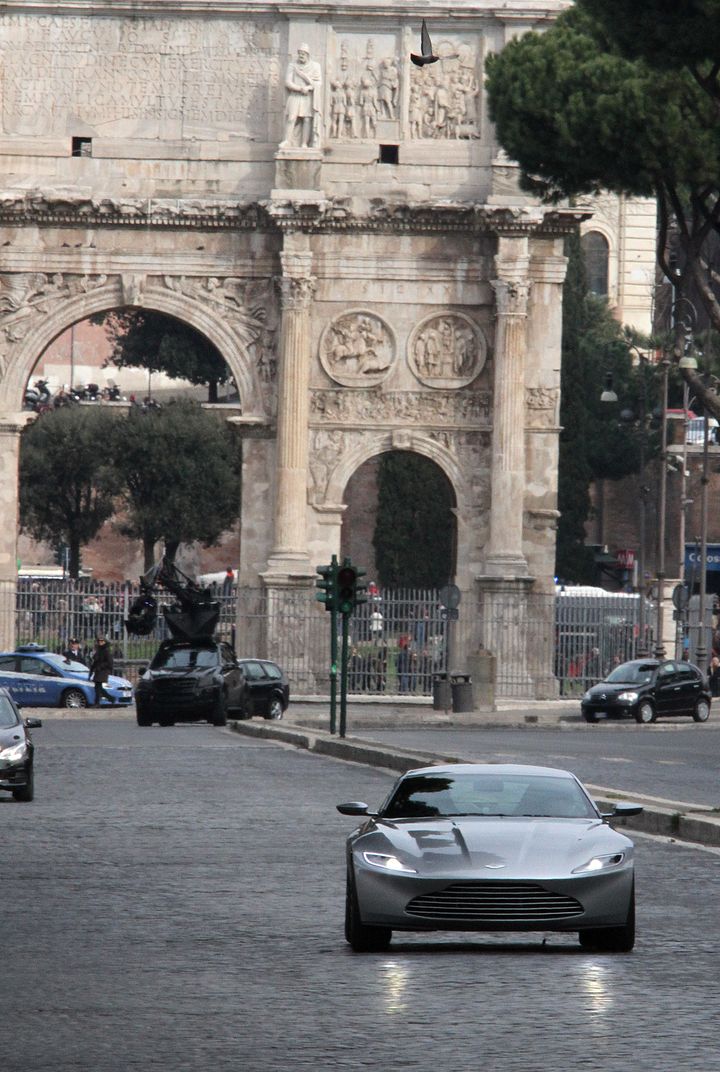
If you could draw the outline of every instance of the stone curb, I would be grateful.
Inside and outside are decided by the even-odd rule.
[[[333,736],[327,732],[305,729],[294,729],[274,723],[232,722],[228,723],[230,729],[245,736],[284,743],[313,753],[402,773],[416,767],[427,766],[442,762],[474,762],[467,757],[395,748],[359,738]],[[710,807],[684,802],[660,800],[633,794],[632,801],[643,805],[644,813],[618,821],[617,825],[641,832],[670,837],[678,841],[720,847],[720,813]],[[610,809],[616,801],[630,799],[627,793],[612,789],[588,784],[588,788],[600,808]]]

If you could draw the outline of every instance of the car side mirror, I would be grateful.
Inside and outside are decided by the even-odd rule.
[[[622,818],[640,814],[644,811],[643,806],[627,803],[616,803],[612,812],[605,813],[601,813],[603,819],[616,818]]]
[[[147,670],[148,669],[148,665],[140,665],[142,666],[138,666],[137,671],[139,675],[140,675],[144,674]]]
[[[29,717],[24,720],[24,724],[27,729],[34,729],[41,728],[43,724],[41,719],[34,717]]]
[[[355,816],[368,815],[369,813],[369,806],[363,802],[350,802],[336,805],[337,811],[345,815]]]

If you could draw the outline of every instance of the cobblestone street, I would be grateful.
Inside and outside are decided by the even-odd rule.
[[[396,936],[389,953],[354,956],[343,940],[344,838],[354,822],[335,813],[335,802],[360,798],[377,805],[392,781],[385,772],[317,757],[199,725],[141,731],[129,719],[51,721],[35,732],[37,785],[34,804],[0,801],[3,850],[3,1066],[9,1070],[115,1072],[141,1068],[177,1072],[205,1068],[243,1072],[287,1069],[530,1070],[561,1067],[619,1072],[644,1069],[719,1072],[720,1054],[712,1020],[717,973],[717,904],[720,897],[720,855],[638,836],[638,946],[629,957],[581,952],[575,937],[506,935]]]

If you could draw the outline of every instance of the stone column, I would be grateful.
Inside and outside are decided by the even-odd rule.
[[[276,458],[276,490],[273,550],[269,560],[266,578],[297,574],[306,576],[310,573],[307,542],[307,503],[310,338],[310,308],[316,280],[310,274],[312,255],[309,251],[286,251],[281,254],[282,270],[282,323],[279,368]]]
[[[27,423],[29,415],[0,414],[0,644],[5,651],[14,649],[16,637],[15,608],[17,580],[17,539],[19,514],[18,495],[18,469],[20,442],[20,434]]]
[[[497,278],[492,281],[497,307],[494,371],[493,433],[492,438],[490,535],[485,560],[485,573],[497,577],[520,577],[529,575],[523,549],[523,522],[525,479],[525,371],[527,316],[529,289],[528,270],[529,266],[528,241],[527,237],[499,238],[499,250],[496,260]]]

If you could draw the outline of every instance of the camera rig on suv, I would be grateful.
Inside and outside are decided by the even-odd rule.
[[[125,624],[128,635],[145,636],[151,633],[157,621],[158,609],[156,594],[158,588],[164,589],[175,595],[175,604],[162,606],[162,610],[170,632],[174,639],[192,641],[211,638],[218,621],[220,612],[219,600],[213,599],[209,589],[200,587],[165,557],[140,578],[141,594],[132,603]]]

